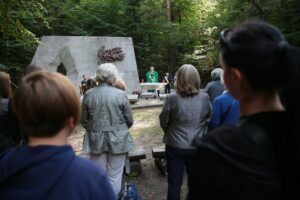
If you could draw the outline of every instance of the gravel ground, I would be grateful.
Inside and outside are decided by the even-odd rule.
[[[131,182],[135,183],[138,189],[143,200],[153,200],[151,199],[160,200],[167,199],[167,177],[160,174],[160,173],[154,164],[154,159],[152,158],[151,149],[152,147],[161,146],[163,145],[162,141],[163,133],[159,125],[159,118],[158,118],[161,108],[146,108],[142,109],[137,109],[133,110],[134,124],[130,131],[134,139],[135,146],[143,146],[146,152],[146,159],[141,161],[142,169],[142,174],[138,176],[130,175],[131,176],[124,175],[123,181]],[[82,143],[83,139],[84,131],[82,127],[78,126],[76,129],[74,134],[70,136],[69,140],[75,151],[78,155],[82,155]],[[187,191],[186,176],[182,187],[181,194],[181,199],[185,199],[186,193]]]

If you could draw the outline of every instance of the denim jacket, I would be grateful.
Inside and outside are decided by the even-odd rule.
[[[126,93],[107,84],[102,84],[88,91],[85,95],[82,102],[82,113],[81,122],[87,133],[85,134],[83,149],[85,153],[89,153],[100,154],[104,152],[107,152],[115,154],[126,153],[133,149],[133,144],[131,136],[128,129],[133,125],[133,119],[131,109]]]

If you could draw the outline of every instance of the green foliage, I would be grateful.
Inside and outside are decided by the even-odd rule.
[[[43,15],[47,12],[42,5],[43,1],[29,0],[25,1],[17,0],[12,0],[8,1],[4,0],[0,0],[0,32],[3,38],[15,40],[19,43],[26,44],[36,43],[39,39],[35,37],[35,34],[30,31],[25,25],[28,21],[34,24],[41,24],[48,25]]]
[[[211,68],[219,63],[218,55],[219,47],[219,34],[222,29],[229,27],[248,19],[261,19],[271,22],[280,28],[292,44],[300,46],[300,7],[299,0],[171,0],[172,20],[168,23],[166,0],[44,0],[40,1],[34,0],[0,0],[0,70],[13,70],[17,73],[29,63],[34,53],[39,37],[46,35],[110,36],[124,36],[133,38],[137,61],[141,77],[147,71],[150,65],[155,65],[157,70],[161,73],[168,71],[174,73],[179,66],[185,63],[191,63],[198,67],[200,72],[207,73]]]

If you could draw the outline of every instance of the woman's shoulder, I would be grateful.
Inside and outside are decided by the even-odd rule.
[[[199,90],[198,96],[203,97],[201,98],[205,97],[203,98],[209,98],[209,97],[208,93],[200,91]]]
[[[166,97],[167,99],[171,99],[176,98],[181,96],[177,93],[170,93],[172,94],[168,94]]]
[[[210,101],[209,98],[209,97],[208,93],[201,91],[199,91],[199,93],[193,97],[203,102],[204,101]]]
[[[181,94],[175,93],[171,93],[173,94],[168,94],[166,97],[167,102],[171,102],[177,99],[182,98],[180,95]]]

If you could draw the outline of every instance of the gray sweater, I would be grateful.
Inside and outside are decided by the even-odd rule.
[[[211,116],[211,106],[208,94],[206,93],[200,92],[196,95],[191,97],[183,97],[178,94],[174,94],[168,95],[166,99],[161,113],[159,117],[160,119],[160,125],[164,132],[164,136],[163,140],[165,144],[174,147],[184,149],[192,149],[196,148],[194,142],[197,137],[202,137],[206,132],[207,128],[207,124]]]

